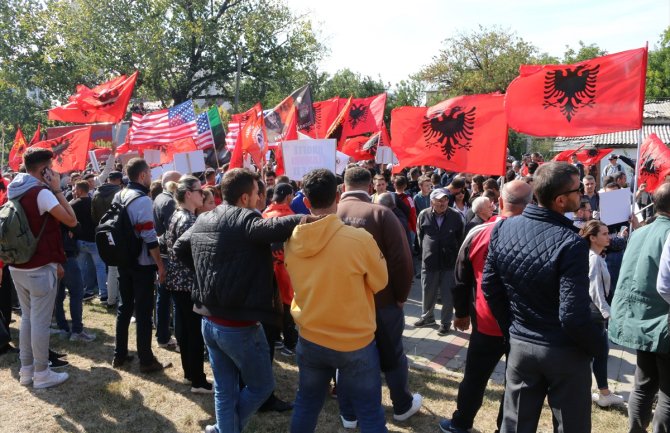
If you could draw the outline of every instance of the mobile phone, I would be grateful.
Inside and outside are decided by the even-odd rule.
[[[48,167],[44,167],[41,172],[41,175],[46,182],[50,182],[51,180],[51,171]]]

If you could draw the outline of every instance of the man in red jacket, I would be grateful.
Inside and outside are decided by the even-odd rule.
[[[464,377],[460,385],[457,400],[457,407],[451,418],[440,421],[440,431],[448,433],[465,433],[472,428],[474,419],[481,405],[488,380],[500,359],[508,351],[501,331],[483,295],[481,287],[484,266],[486,259],[490,237],[497,220],[520,215],[532,198],[532,189],[525,181],[515,180],[504,185],[499,201],[500,215],[495,219],[475,227],[467,235],[460,249],[455,268],[455,276],[456,284],[453,291],[455,314],[454,327],[460,330],[467,330],[471,322],[473,326],[466,361]],[[499,427],[502,420],[502,405],[501,403],[497,423]]]

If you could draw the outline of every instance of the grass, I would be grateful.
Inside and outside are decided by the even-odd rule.
[[[20,386],[18,382],[19,359],[14,356],[0,356],[0,432],[90,432],[94,433],[129,432],[155,433],[162,432],[202,432],[205,426],[214,422],[213,396],[191,395],[188,385],[183,382],[179,354],[158,348],[154,343],[154,352],[161,361],[171,360],[175,366],[158,375],[141,375],[136,359],[128,369],[116,370],[110,366],[114,343],[114,315],[100,305],[87,303],[84,308],[84,327],[98,335],[94,343],[72,343],[53,335],[51,339],[51,348],[68,353],[70,379],[60,387],[40,390]],[[388,389],[383,389],[383,400],[389,432],[439,432],[437,424],[441,418],[453,414],[460,376],[410,370],[410,388],[424,396],[424,405],[420,413],[404,423],[393,423]],[[297,369],[294,360],[278,355],[274,368],[277,385],[276,394],[282,399],[293,400],[297,389]],[[502,387],[491,384],[488,390],[482,407],[475,421],[473,432],[490,432],[494,429]],[[626,432],[627,418],[623,409],[603,410],[593,406],[593,432]],[[244,432],[280,433],[289,431],[290,412],[286,414],[257,414]],[[320,416],[317,432],[338,433],[348,432],[341,427],[336,400],[328,398]],[[550,410],[545,406],[538,431],[552,432]],[[134,352],[134,325],[130,324],[130,350]],[[20,318],[12,326],[15,342]],[[207,377],[212,377],[210,367],[206,364]]]

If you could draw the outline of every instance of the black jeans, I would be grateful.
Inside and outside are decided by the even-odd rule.
[[[0,282],[0,312],[4,318],[6,328],[9,330],[12,312],[12,292],[14,288],[8,265],[5,265],[3,269],[2,278]]]
[[[506,383],[501,433],[536,433],[545,396],[552,411],[554,433],[591,433],[591,358],[587,353],[576,347],[570,346],[561,347],[547,346],[511,338],[506,373]]]
[[[152,332],[152,318],[154,294],[154,283],[156,275],[156,266],[135,266],[130,268],[119,268],[119,282],[120,302],[118,310],[116,325],[116,337],[115,358],[122,358],[128,355],[128,328],[134,311],[136,320],[137,350],[140,363],[146,365],[153,362],[154,356],[151,348]]]
[[[637,362],[634,388],[630,395],[628,404],[629,416],[629,433],[645,433],[651,421],[653,433],[670,433],[670,354],[663,354],[637,350]],[[658,400],[652,421],[652,406],[654,398],[658,391]]]
[[[287,304],[284,304],[283,317],[283,324],[282,331],[284,338],[284,343],[285,347],[291,350],[295,350],[297,344],[298,338],[298,332],[293,318],[291,312],[291,306]]]
[[[464,429],[471,429],[476,415],[482,404],[485,391],[490,377],[501,358],[508,351],[503,336],[492,336],[480,333],[473,328],[470,339],[466,360],[464,376],[459,386],[457,401],[457,408],[452,415],[452,422],[454,426]],[[498,413],[497,425],[500,429],[502,418],[503,402],[501,401]]]
[[[203,367],[204,363],[204,342],[201,329],[202,316],[193,311],[193,304],[190,291],[173,291],[171,293],[175,308],[176,336],[180,349],[181,360],[185,378],[192,382],[193,387],[202,387],[206,382],[206,378]]]

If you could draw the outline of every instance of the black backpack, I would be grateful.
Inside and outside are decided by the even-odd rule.
[[[119,202],[114,201],[109,209],[102,217],[95,231],[95,240],[99,254],[102,259],[108,266],[125,267],[129,267],[135,265],[142,248],[142,241],[136,234],[127,211],[127,207],[136,199],[143,196],[144,194],[135,195],[129,200],[123,197],[123,190]]]

